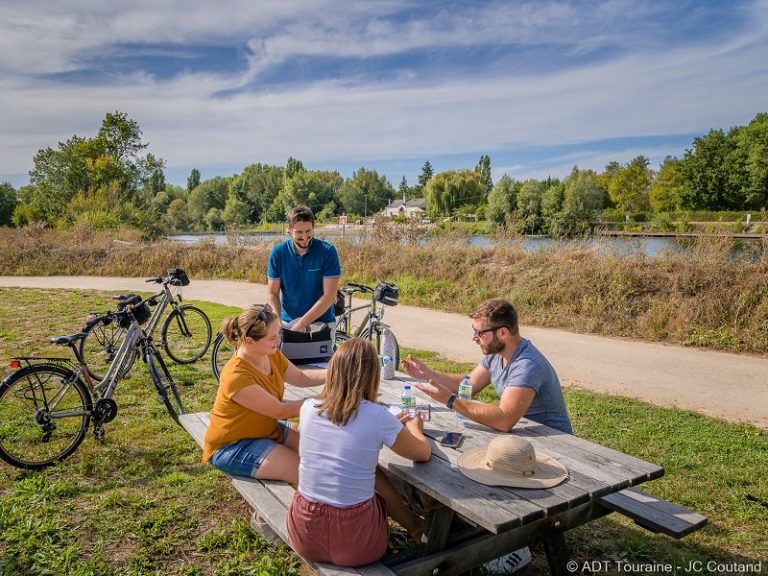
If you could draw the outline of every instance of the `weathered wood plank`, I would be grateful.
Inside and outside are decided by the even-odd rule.
[[[703,527],[707,522],[707,518],[689,510],[634,488],[630,488],[604,496],[598,502],[609,509],[627,516],[635,521],[639,525],[653,532],[660,532],[678,539]]]

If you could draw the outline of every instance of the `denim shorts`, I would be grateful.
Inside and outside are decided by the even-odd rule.
[[[265,438],[257,438],[255,439],[244,439],[219,448],[210,459],[210,463],[218,469],[231,475],[255,478],[259,468],[266,457],[279,442]],[[286,421],[277,421],[281,431],[281,443],[285,443],[288,437],[290,427]]]

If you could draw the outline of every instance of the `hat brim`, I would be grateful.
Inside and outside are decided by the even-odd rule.
[[[465,451],[457,460],[458,469],[466,476],[480,483],[493,486],[498,486],[522,488],[548,488],[558,485],[568,477],[567,469],[559,462],[553,458],[541,453],[536,452],[536,462],[533,474],[527,476],[510,474],[510,473],[492,469],[486,465],[486,446]]]

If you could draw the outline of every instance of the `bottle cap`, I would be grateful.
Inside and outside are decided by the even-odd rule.
[[[410,390],[411,388],[411,386],[407,384],[403,386],[405,390]]]

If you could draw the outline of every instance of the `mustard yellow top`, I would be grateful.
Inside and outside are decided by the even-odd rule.
[[[272,372],[269,376],[235,355],[230,359],[222,370],[216,399],[210,413],[210,423],[205,436],[203,454],[203,461],[208,461],[219,448],[243,439],[262,438],[277,440],[281,438],[277,420],[249,409],[231,399],[237,392],[251,385],[259,385],[277,399],[282,401],[284,390],[284,377],[288,362],[287,358],[279,351],[268,356]]]

